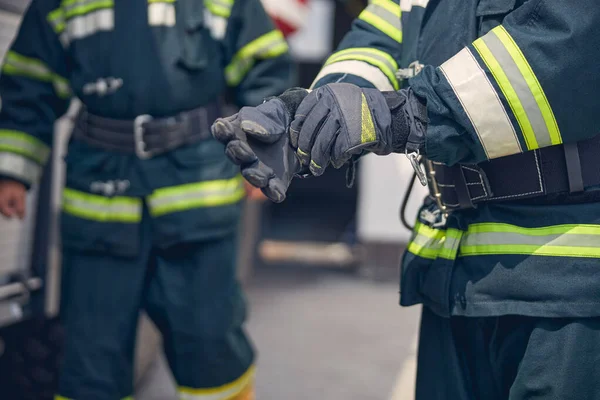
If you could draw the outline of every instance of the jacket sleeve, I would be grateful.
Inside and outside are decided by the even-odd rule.
[[[0,96],[1,100],[0,119],[0,176],[17,180],[29,186],[37,182],[50,153],[54,121],[65,113],[69,105],[70,91],[67,79],[67,69],[63,49],[58,39],[46,20],[46,16],[38,7],[40,1],[34,0],[26,11],[17,35],[3,61],[0,77]]]
[[[275,28],[274,23],[264,10],[260,0],[236,0],[232,7],[225,39],[226,55],[225,77],[228,85],[233,89],[237,106],[255,106],[263,102],[265,98],[279,94],[294,85],[294,65],[290,55],[288,45],[281,31]]]
[[[502,24],[468,46],[438,68],[427,67],[410,82],[415,92],[427,101],[430,124],[426,137],[426,154],[430,159],[451,165],[460,162],[478,162],[563,143],[575,142],[596,136],[600,131],[600,120],[597,115],[600,107],[598,62],[600,58],[600,8],[595,0],[580,0],[576,2],[566,2],[562,0],[531,0],[509,14]]]
[[[402,52],[401,10],[399,0],[371,0],[367,6],[353,23],[350,31],[343,38],[336,51],[328,58],[313,84],[313,88],[322,86],[329,83],[338,82],[352,83],[362,87],[375,88],[386,91],[398,90],[400,85],[396,75]]]

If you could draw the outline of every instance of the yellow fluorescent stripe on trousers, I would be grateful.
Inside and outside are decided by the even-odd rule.
[[[470,226],[462,241],[460,249],[460,256],[503,255],[527,255],[550,256],[600,258],[600,225],[562,225],[533,228],[527,228],[508,224],[496,223],[483,223]]]
[[[159,189],[147,198],[151,216],[156,217],[171,213],[189,210],[199,208],[216,207],[229,205],[237,203],[243,199],[245,195],[243,184],[243,180],[241,176],[229,179],[209,181]]]
[[[183,387],[179,387],[180,400],[229,400],[234,398],[239,395],[253,382],[255,374],[255,367],[251,366],[240,378],[228,384],[219,387],[198,389]]]
[[[86,193],[69,188],[65,188],[63,192],[63,211],[68,214],[72,215],[79,218],[101,222],[137,223],[141,221],[142,215],[142,203],[141,199],[121,196],[109,197]]]
[[[487,75],[478,63],[469,49],[465,48],[441,66],[440,70],[444,75],[469,119],[485,152],[488,159],[492,159],[523,152],[514,127],[497,93]]]
[[[233,58],[231,62],[225,69],[225,74],[228,85],[235,86],[241,82],[257,60],[275,58],[284,54],[288,51],[288,45],[284,38],[282,33],[278,30],[274,30],[258,38],[241,48]]]
[[[54,398],[54,400],[75,400],[73,399],[58,395],[55,395]],[[129,397],[122,398],[121,400],[133,400],[135,399],[131,396],[127,396]]]
[[[366,22],[387,35],[399,43],[402,43],[402,37],[401,14],[400,6],[389,0],[372,0],[358,18]]]
[[[396,72],[398,69],[398,65],[392,56],[380,50],[371,48],[350,48],[338,52],[329,57],[324,66],[325,67],[339,62],[353,60],[366,62],[380,69],[382,73],[386,76],[396,91],[399,89],[399,83],[396,77]],[[364,78],[369,80],[369,76]]]
[[[12,130],[4,130],[0,129],[0,151],[12,152],[23,156],[35,161],[36,162],[41,165],[45,164],[50,154],[50,148],[42,142],[34,137],[24,132]]]
[[[361,94],[362,99],[361,104],[361,143],[365,144],[366,143],[374,142],[376,139],[376,134],[371,112],[370,108],[364,93]]]

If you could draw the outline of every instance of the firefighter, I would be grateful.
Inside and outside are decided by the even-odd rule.
[[[65,350],[57,400],[107,400],[130,399],[133,393],[132,362],[139,310],[144,308],[163,334],[166,355],[179,389],[180,399],[253,399],[254,349],[244,330],[245,302],[235,275],[236,229],[245,192],[239,170],[223,155],[223,145],[211,137],[210,125],[219,115],[220,97],[228,89],[239,106],[260,104],[265,97],[280,93],[291,85],[293,71],[287,43],[266,14],[259,0],[158,0],[116,2],[109,0],[32,0],[2,67],[0,129],[0,212],[8,217],[24,217],[26,189],[37,183],[52,148],[53,122],[66,112],[71,100],[78,97],[83,105],[76,119],[66,159],[66,184],[62,204],[63,288],[61,317],[66,331]]]
[[[600,9],[594,0],[569,3],[559,0],[373,0],[357,19],[335,54],[328,59],[310,91],[295,88],[255,108],[243,108],[237,116],[216,121],[212,133],[227,146],[227,154],[241,166],[243,175],[275,201],[283,201],[291,176],[320,176],[327,167],[351,166],[363,153],[406,153],[424,184],[429,184],[431,193],[420,210],[412,238],[402,260],[401,305],[423,304],[419,346],[416,400],[509,399],[600,399],[600,273],[600,175],[597,162],[600,151],[599,97],[596,92],[600,79],[597,62],[600,58]]]

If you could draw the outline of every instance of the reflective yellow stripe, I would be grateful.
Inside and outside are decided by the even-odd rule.
[[[398,65],[392,56],[380,50],[371,48],[350,48],[333,54],[327,61],[324,66],[328,66],[337,62],[352,60],[362,61],[370,64],[380,69],[386,76],[394,88],[394,89],[399,90],[399,84],[396,76],[396,72],[398,69]]]
[[[50,153],[50,148],[41,141],[30,135],[24,132],[12,130],[4,130],[0,129],[0,151],[12,152],[21,155],[34,161],[41,165],[45,164]]]
[[[137,223],[141,221],[142,215],[142,203],[141,199],[121,196],[107,197],[86,193],[69,188],[65,188],[63,192],[63,211],[68,214],[84,219],[104,222]]]
[[[171,213],[184,211],[192,209],[223,206],[237,203],[245,197],[245,191],[243,185],[243,180],[241,176],[237,176],[231,179],[218,180],[196,183],[164,188],[156,190],[153,194],[148,197],[148,204],[151,216],[156,217]]]
[[[362,124],[361,133],[361,143],[365,144],[366,143],[374,142],[376,139],[376,134],[370,108],[364,93],[361,93],[362,100],[361,107],[361,126]]]
[[[100,0],[98,1],[94,1],[81,5],[70,8],[66,8],[64,16],[66,20],[77,16],[81,16],[101,9],[112,8],[115,6],[113,0]]]
[[[256,39],[243,47],[236,53],[231,62],[225,69],[225,74],[228,85],[235,86],[240,83],[257,60],[275,58],[284,54],[288,51],[288,45],[284,38],[282,33],[278,30],[274,30]]]
[[[560,132],[552,111],[543,90],[525,57],[513,39],[503,26],[499,26],[486,35],[472,43],[496,81],[515,116],[523,134],[528,150],[536,149],[562,143]]]
[[[25,77],[31,79],[52,84],[57,95],[62,98],[67,98],[71,96],[71,92],[68,80],[56,74],[42,61],[38,59],[21,55],[11,50],[7,52],[5,61],[2,67],[2,72],[8,75]]]
[[[562,225],[532,228],[528,228],[502,223],[481,223],[470,226],[462,241],[460,249],[460,256],[505,255],[525,255],[540,256],[600,258],[600,225],[590,225],[580,224]]]
[[[225,18],[229,17],[234,4],[234,0],[204,0],[204,4],[207,10],[214,15]]]
[[[441,258],[450,260],[454,260],[457,256],[459,246],[463,232],[455,229],[440,230],[429,227],[421,223],[417,223],[415,227],[413,237],[406,250],[417,256],[428,259],[432,259]]]
[[[219,387],[198,389],[186,387],[179,387],[180,400],[229,400],[234,399],[253,383],[255,372],[255,367],[251,366],[243,375],[234,381]]]
[[[531,67],[521,50],[512,37],[502,25],[492,31],[502,42],[512,57],[528,85],[533,95],[542,114],[551,139],[551,144],[555,145],[563,143],[560,131],[552,109],[550,105],[543,89]]]
[[[366,22],[387,35],[399,43],[402,43],[402,29],[400,20],[401,16],[401,11],[400,6],[389,0],[372,0],[365,10],[360,14],[358,18]]]

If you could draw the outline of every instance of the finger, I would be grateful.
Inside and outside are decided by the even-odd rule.
[[[243,177],[251,184],[256,187],[261,188],[267,187],[269,180],[275,177],[274,171],[263,163],[259,161],[251,166],[243,168],[241,172]]]
[[[5,217],[10,218],[14,217],[16,213],[14,208],[10,199],[4,199],[4,200],[0,206],[0,211]]]
[[[25,194],[19,194],[18,196],[17,194],[13,200],[14,202],[14,209],[16,214],[19,218],[20,219],[24,219],[25,215],[26,201]]]
[[[323,174],[330,163],[331,159],[331,151],[340,130],[339,121],[333,118],[329,118],[322,126],[313,144],[310,156],[312,157],[309,166],[310,172],[315,176],[319,176]]]
[[[287,187],[281,179],[277,178],[274,178],[269,181],[268,186],[262,189],[262,192],[272,201],[276,203],[280,203],[285,200],[286,196]]]
[[[216,120],[213,124],[211,128],[212,133],[214,138],[221,142],[225,144],[232,140],[236,138],[236,125],[240,123],[237,118],[238,114],[225,118],[220,118]]]
[[[232,162],[238,165],[254,163],[257,159],[257,157],[248,144],[240,140],[233,140],[228,143],[225,149],[225,153]]]
[[[240,125],[245,134],[251,136],[264,143],[275,143],[286,131],[289,117],[281,100],[272,100],[255,107],[245,107],[240,110]]]
[[[297,153],[298,156],[301,161],[302,165],[309,165],[310,161],[310,156],[314,142],[322,127],[331,115],[329,108],[324,106],[324,105],[314,109],[307,117],[300,131],[298,142]]]
[[[300,132],[308,114],[312,111],[317,104],[320,98],[320,90],[317,90],[310,93],[301,103],[296,111],[294,118],[290,126],[290,141],[293,148],[298,149],[298,140]]]

